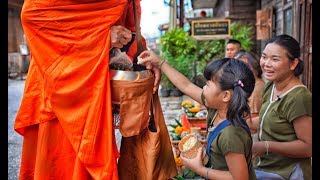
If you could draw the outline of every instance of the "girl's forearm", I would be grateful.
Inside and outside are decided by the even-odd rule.
[[[195,100],[199,102],[201,102],[201,95],[202,89],[195,85],[186,77],[178,71],[169,65],[169,64],[165,62],[160,66],[161,70],[175,86],[177,88],[185,94]]]

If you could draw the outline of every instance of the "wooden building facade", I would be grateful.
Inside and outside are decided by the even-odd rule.
[[[17,78],[19,75],[22,80],[24,78],[23,77],[28,71],[29,66],[30,62],[29,50],[27,44],[21,22],[21,9],[23,4],[23,0],[9,0],[8,3],[8,77],[11,78]]]
[[[312,0],[261,0],[261,11],[267,14],[265,24],[267,24],[265,30],[260,30],[263,28],[261,24],[257,26],[257,32],[262,31],[266,31],[270,32],[264,34],[269,34],[265,37],[261,37],[261,49],[263,48],[265,40],[273,36],[284,33],[292,36],[297,39],[300,44],[301,54],[301,58],[304,63],[304,71],[301,77],[302,82],[312,91]],[[257,21],[262,20],[257,17]]]
[[[223,17],[231,19],[231,22],[240,22],[253,25],[256,29],[256,33],[253,39],[255,45],[254,52],[260,54],[264,47],[267,39],[280,34],[287,34],[292,36],[297,39],[300,44],[301,50],[301,58],[304,62],[304,72],[301,77],[302,82],[312,91],[312,0],[218,0],[214,2],[213,11],[214,17]]]
[[[20,44],[24,44],[26,43],[25,41],[23,29],[21,23],[20,17],[23,0],[9,0],[8,3],[8,53],[14,53],[19,52],[19,46]]]
[[[276,35],[285,33],[294,37],[298,40],[301,46],[301,58],[304,62],[304,72],[301,79],[306,86],[312,91],[312,0],[193,0],[193,8],[213,8],[213,17],[223,17],[231,19],[231,22],[241,22],[252,25],[256,27],[256,38],[251,39],[254,41],[255,47],[253,51],[260,55],[265,44],[266,40]],[[8,53],[20,53],[19,46],[22,44],[26,44],[23,31],[21,24],[20,17],[23,0],[8,0]]]

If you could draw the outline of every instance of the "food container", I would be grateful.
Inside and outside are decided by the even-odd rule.
[[[112,80],[123,80],[134,81],[143,79],[148,78],[152,76],[152,72],[148,70],[142,71],[126,71],[110,69],[109,72],[110,72],[110,76]]]
[[[178,145],[178,147],[183,156],[187,158],[192,159],[196,157],[198,150],[201,147],[203,151],[202,155],[203,155],[202,159],[203,165],[207,164],[209,159],[209,158],[206,153],[206,150],[202,144],[199,140],[197,136],[193,134],[189,134],[182,139],[181,140]]]
[[[190,129],[191,133],[196,134],[202,135],[201,134],[201,127],[190,127]]]

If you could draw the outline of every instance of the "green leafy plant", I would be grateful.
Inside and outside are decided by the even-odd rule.
[[[195,53],[197,61],[195,69],[196,69],[194,73],[195,74],[194,78],[194,83],[198,80],[196,78],[202,77],[202,72],[207,63],[215,59],[223,58],[225,54],[225,43],[226,43],[224,39],[218,39],[216,40],[215,40],[196,41],[196,48]],[[254,28],[252,25],[240,23],[241,22],[234,22],[232,23],[231,24],[231,35],[233,39],[236,39],[240,41],[242,46],[242,49],[250,51],[253,47],[254,43],[253,44],[254,32]],[[200,83],[202,87],[203,84]]]
[[[179,175],[175,177],[172,178],[175,180],[184,180],[186,179],[182,176],[184,175]]]
[[[193,77],[192,76],[192,70],[194,58],[193,54],[196,48],[195,42],[190,35],[181,28],[175,28],[170,31],[166,32],[160,39],[161,51],[161,56],[162,58],[167,60],[168,63],[185,76],[189,78]],[[163,75],[162,75],[161,79],[161,83],[162,87],[169,89],[173,89],[174,85],[170,82],[167,76]]]
[[[253,46],[253,42],[254,28],[252,25],[240,23],[241,22],[234,22],[232,23],[231,24],[231,34],[233,39],[236,39],[241,42],[242,49],[249,51],[251,51]]]
[[[225,43],[223,39],[219,40],[212,40],[200,41],[196,41],[196,49],[195,53],[196,63],[195,62],[193,81],[194,82],[200,87],[204,86],[205,85],[203,82],[206,82],[205,81],[202,75],[203,75],[203,70],[207,63],[211,61],[212,59],[216,59],[224,57],[224,51]],[[198,81],[203,81],[201,82],[203,83],[199,82]]]
[[[188,55],[196,48],[194,40],[192,39],[190,35],[181,28],[175,28],[170,31],[166,32],[160,39],[161,45],[161,50],[163,54],[163,56],[170,58]]]

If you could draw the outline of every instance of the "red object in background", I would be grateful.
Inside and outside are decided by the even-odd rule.
[[[190,129],[191,126],[192,128],[192,126],[189,121],[186,114],[182,114],[181,120],[181,124],[187,128]]]
[[[191,127],[201,127],[202,130],[206,129],[206,118],[200,118],[192,117],[188,117],[187,119],[188,121],[191,125]]]

